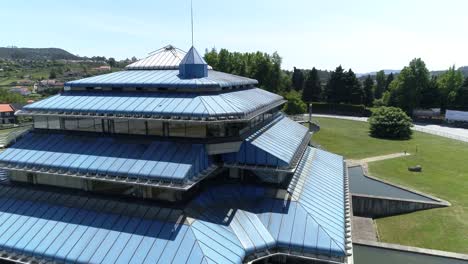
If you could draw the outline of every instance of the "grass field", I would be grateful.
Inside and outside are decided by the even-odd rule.
[[[369,165],[370,174],[398,184],[404,185],[449,201],[453,206],[446,208],[428,210],[399,216],[377,219],[377,226],[381,240],[385,242],[464,253],[468,253],[468,144],[453,140],[427,134],[416,132],[411,140],[401,141],[376,139],[368,136],[368,124],[364,122],[322,118],[316,118],[321,126],[321,130],[313,136],[313,141],[321,145],[324,149],[355,159],[399,152],[406,150],[414,155],[407,157],[371,163]],[[423,173],[409,173],[406,167],[418,164],[423,167]]]

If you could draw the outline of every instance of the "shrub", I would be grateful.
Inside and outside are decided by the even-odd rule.
[[[382,138],[397,139],[410,139],[412,132],[411,128],[412,126],[412,120],[404,111],[399,108],[391,107],[380,107],[375,110],[369,119],[370,128],[370,132],[371,136]]]
[[[291,91],[285,95],[287,102],[284,107],[283,111],[287,114],[290,115],[294,115],[301,114],[305,113],[307,109],[307,105],[302,101],[300,93],[299,93],[295,91]]]
[[[340,104],[320,102],[314,102],[312,105],[312,113],[331,114],[345,115],[358,116],[370,116],[371,113],[369,109],[368,109],[363,105]]]

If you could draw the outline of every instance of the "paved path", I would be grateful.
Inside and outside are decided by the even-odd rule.
[[[397,158],[411,155],[410,153],[406,152],[403,152],[399,153],[395,153],[386,155],[376,156],[366,158],[359,160],[351,160],[353,159],[345,160],[349,167],[350,166],[363,165],[367,166],[367,163],[372,162],[384,160]]]
[[[352,238],[355,239],[370,241],[378,241],[377,233],[375,227],[374,222],[372,218],[367,218],[363,217],[353,216],[352,219]]]
[[[457,140],[461,141],[468,142],[468,129],[460,128],[449,127],[440,125],[428,124],[415,124],[412,128],[413,130],[426,133],[440,136]],[[365,117],[356,117],[350,116],[332,115],[318,114],[314,114],[313,117],[321,117],[341,119],[357,121],[367,122],[369,118]]]

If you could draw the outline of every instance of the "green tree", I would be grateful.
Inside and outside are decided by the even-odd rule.
[[[410,117],[403,111],[399,108],[391,107],[379,107],[374,111],[369,119],[370,131],[371,136],[376,137],[382,138],[397,139],[407,139],[411,137],[412,131],[411,129],[412,125],[412,121]]]
[[[306,110],[306,105],[301,99],[300,93],[294,90],[292,90],[285,95],[287,102],[284,107],[283,110],[286,114],[291,115],[303,114]]]
[[[307,103],[309,116],[309,121],[311,118],[312,109],[311,109],[313,100],[314,101],[318,101],[320,100],[321,88],[320,82],[317,71],[314,66],[314,68],[308,72],[305,83],[304,84],[304,88],[302,94],[302,100]]]
[[[55,79],[57,77],[57,73],[56,73],[55,69],[51,69],[49,75],[49,79]]]
[[[380,99],[385,91],[387,87],[387,79],[383,70],[380,71],[376,73],[376,85],[375,94],[375,98]]]
[[[226,49],[221,49],[218,55],[218,62],[217,69],[222,72],[231,72],[231,68],[230,55],[229,51]]]
[[[461,72],[455,69],[455,66],[452,66],[438,78],[438,84],[440,89],[441,97],[441,107],[444,111],[448,107],[454,106],[455,101],[457,96],[457,92],[463,84],[463,76]]]
[[[295,67],[294,67],[293,71],[292,80],[292,85],[295,90],[298,91],[302,90],[304,86],[304,75],[302,70]]]
[[[342,102],[346,103],[357,104],[361,104],[363,103],[364,95],[364,91],[360,82],[357,78],[354,72],[350,69],[345,74],[345,93],[343,94],[344,98],[343,98]]]
[[[364,104],[367,106],[372,106],[374,99],[374,89],[373,91],[374,82],[370,75],[368,75],[364,82]]]
[[[305,102],[310,104],[311,102],[320,100],[321,88],[320,82],[316,68],[314,67],[313,69],[308,72],[304,85],[304,87],[302,95],[302,100]]]
[[[429,72],[424,62],[419,58],[412,60],[408,66],[403,68],[403,69],[398,76],[390,85],[389,89],[390,93],[386,99],[387,105],[399,107],[409,114],[411,114],[415,108],[420,107],[421,91],[426,89],[430,82],[429,76]]]
[[[392,73],[390,73],[387,77],[384,91],[388,91],[389,89],[389,87],[391,83],[394,79],[394,74]]]
[[[420,103],[420,107],[426,109],[431,108],[435,108],[440,107],[441,102],[440,99],[440,91],[438,83],[438,79],[437,76],[432,76],[429,85],[421,90]]]
[[[110,57],[107,61],[107,63],[110,65],[108,66],[115,67],[117,62],[116,61],[114,58]]]
[[[338,103],[343,101],[343,96],[345,93],[346,86],[345,85],[345,76],[343,68],[342,68],[340,64],[335,70],[330,73],[330,77],[325,87],[325,94],[327,102],[332,103]]]
[[[218,66],[219,61],[218,54],[217,50],[214,48],[212,48],[209,52],[206,48],[205,53],[205,54],[204,58],[208,65],[212,66],[213,68],[217,68]]]
[[[457,107],[463,108],[468,110],[468,77],[466,77],[462,86],[458,89],[456,98],[455,103]]]

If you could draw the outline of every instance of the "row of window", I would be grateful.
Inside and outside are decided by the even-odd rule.
[[[56,117],[34,116],[34,128],[47,129],[106,133],[144,135],[179,137],[206,138],[207,137],[233,137],[238,136],[246,132],[264,122],[272,119],[274,115],[271,111],[253,118],[249,123],[228,123],[224,124],[220,123],[206,124],[168,122],[152,120],[126,119],[112,119],[90,118],[70,118]]]
[[[135,120],[115,119],[116,120],[81,118],[65,118],[36,116],[34,119],[34,127],[41,129],[49,129],[92,132],[123,134],[146,135],[180,137],[205,138],[208,137],[223,137],[238,136],[240,131],[247,125],[242,123],[226,124],[197,124],[173,123],[158,121]]]

